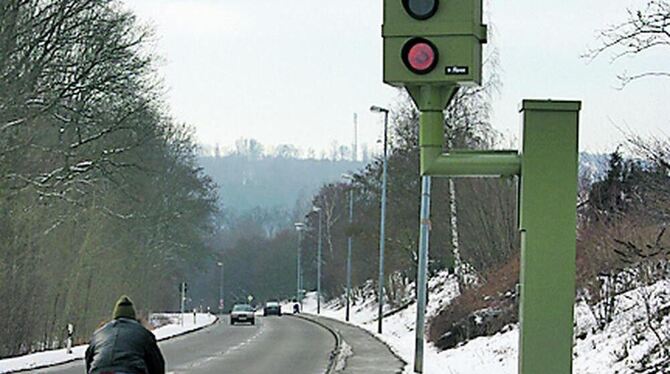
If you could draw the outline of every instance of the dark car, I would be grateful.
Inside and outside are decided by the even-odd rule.
[[[254,309],[251,305],[245,304],[235,304],[230,314],[230,324],[233,325],[240,322],[250,323],[251,325],[255,325],[255,313]]]
[[[263,310],[263,315],[265,316],[274,315],[281,316],[281,307],[279,303],[275,301],[270,301],[265,304],[265,306]]]

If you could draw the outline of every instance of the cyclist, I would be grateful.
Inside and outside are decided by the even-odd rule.
[[[117,302],[113,311],[113,319],[95,331],[85,355],[86,369],[87,374],[165,374],[165,362],[157,343],[154,335],[137,320],[133,302],[126,296],[122,296]]]

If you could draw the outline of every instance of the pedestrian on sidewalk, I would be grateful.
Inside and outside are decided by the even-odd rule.
[[[85,355],[86,370],[87,374],[165,374],[165,362],[154,335],[137,320],[133,303],[125,294],[117,302],[113,311],[113,319],[95,331]]]

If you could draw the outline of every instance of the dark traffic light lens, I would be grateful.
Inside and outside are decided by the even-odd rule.
[[[430,41],[420,38],[415,38],[406,43],[402,52],[402,57],[405,64],[412,72],[419,74],[426,74],[433,70],[437,64],[438,60],[438,53],[436,48]]]
[[[403,0],[403,4],[405,9],[409,15],[416,19],[423,20],[427,19],[433,16],[437,10],[438,6],[438,0]]]

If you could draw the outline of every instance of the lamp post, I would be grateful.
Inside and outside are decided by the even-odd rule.
[[[354,193],[354,189],[351,183],[353,178],[352,175],[347,174],[343,174],[343,178],[347,179],[350,183],[349,196],[349,227],[350,227],[347,240],[347,246],[346,283],[346,307],[345,320],[348,321],[350,320],[351,286],[352,282],[352,234],[351,230],[353,229],[353,215]]]
[[[321,277],[322,255],[322,210],[320,207],[314,206],[312,211],[318,213],[318,234],[317,257],[317,314],[320,314],[321,294]]]
[[[223,291],[224,273],[223,262],[217,262],[217,266],[220,268],[220,272],[219,293],[219,314],[223,313],[224,306],[223,299]]]
[[[378,329],[378,333],[382,333],[383,308],[384,298],[384,256],[385,234],[386,197],[387,191],[387,154],[388,132],[388,118],[389,110],[378,106],[371,106],[370,110],[375,113],[384,113],[384,124],[383,147],[383,163],[382,186],[380,227],[379,250],[379,290]]]
[[[301,292],[302,286],[301,277],[302,271],[301,266],[301,250],[302,236],[302,232],[305,228],[305,223],[299,222],[294,224],[295,227],[298,233],[297,258],[297,275],[296,273],[297,279],[296,300],[302,307],[302,301]]]

